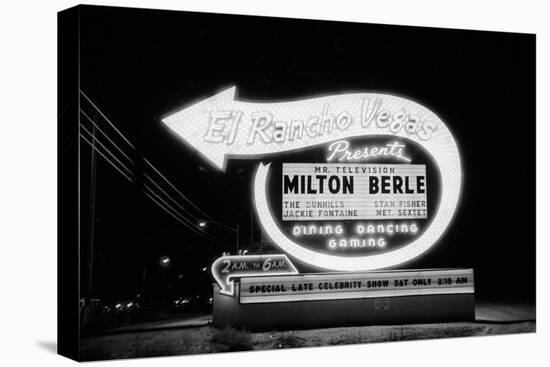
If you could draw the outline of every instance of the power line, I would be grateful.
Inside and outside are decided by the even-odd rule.
[[[184,195],[161,173],[156,168],[153,164],[144,157],[140,156],[143,160],[146,163],[173,189],[188,203],[212,223],[216,224],[222,228],[227,230],[236,231],[236,229],[215,220],[197,206]],[[134,151],[139,154],[136,148],[116,127],[83,91],[80,91],[81,93],[91,105],[124,140]],[[131,164],[135,166],[135,164],[131,158],[93,121],[85,112],[81,110],[83,114],[109,141],[113,145],[120,151]],[[195,217],[190,212],[175,200],[172,196],[168,194],[158,185],[156,181],[146,174],[143,174],[168,197],[173,202],[182,210],[189,215]]]
[[[101,134],[105,136],[108,141],[119,151],[123,154],[130,164],[137,168],[134,162],[115,142],[109,138],[109,136],[90,118],[85,112],[81,110],[81,112],[93,125]],[[143,171],[143,175],[160,190],[174,203],[182,210],[187,214],[192,217],[194,217],[192,213],[190,212],[180,204],[170,195],[159,186],[157,182],[144,172]],[[95,138],[97,142],[97,138]]]
[[[196,205],[182,193],[161,173],[145,158],[142,159],[161,177],[187,202],[206,218],[212,221],[216,221],[207,214],[201,209]],[[137,152],[136,148],[116,127],[105,115],[93,102],[81,89],[80,92],[84,97],[94,108],[125,141],[133,150]]]
[[[221,243],[227,246],[233,246],[225,241],[217,238],[210,234],[205,233],[194,227],[193,223],[190,224],[188,219],[184,217],[165,201],[147,185],[143,185],[150,193],[144,191],[144,194],[150,198],[165,211],[187,227],[208,240],[215,243]],[[94,149],[127,179],[133,183],[137,183],[136,180],[130,177],[118,167],[114,163],[112,160],[107,157],[82,134],[81,137]],[[91,135],[90,135],[94,141],[101,145],[103,149],[105,149],[126,171],[130,172],[132,171],[116,158],[113,153],[100,142]],[[91,134],[88,130],[83,127],[87,134]],[[155,197],[151,196],[152,193]],[[160,200],[164,205],[159,202]],[[165,207],[166,205],[170,210]],[[177,216],[179,213],[180,217]]]
[[[174,218],[187,227],[211,242],[218,244],[220,243],[228,246],[232,246],[232,244],[217,238],[210,234],[203,232],[196,228],[191,221],[179,213],[148,186],[145,183],[143,186],[150,192],[144,192],[144,194],[154,201],[159,206]],[[81,133],[80,136],[97,152],[122,175],[128,180],[133,183],[137,183],[135,179],[131,178],[128,174],[124,172],[109,158],[100,149],[90,142],[86,136]],[[107,148],[96,138],[93,135],[89,130],[82,126],[83,130],[90,136],[92,140],[99,144],[118,164],[131,174],[131,170],[123,163]]]
[[[85,126],[81,125],[82,129],[92,137],[93,141],[97,143],[113,157],[118,163],[120,165],[132,175],[132,170],[129,168],[115,156],[115,154],[111,151],[96,137],[88,130]],[[166,197],[170,198],[170,195],[165,192],[157,183],[144,173],[145,177],[146,177],[166,195]],[[143,183],[143,186],[147,188],[151,192],[158,196],[147,184]],[[163,200],[166,206],[170,208],[175,211],[173,207],[168,204]],[[185,218],[186,221],[193,223],[189,219]],[[135,182],[135,180],[132,181]],[[182,216],[184,219],[183,215]]]

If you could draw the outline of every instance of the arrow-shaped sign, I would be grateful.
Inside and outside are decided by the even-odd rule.
[[[269,237],[285,252],[296,258],[320,268],[342,271],[364,271],[394,266],[410,260],[430,249],[441,237],[454,215],[460,194],[462,181],[461,163],[457,145],[449,129],[439,117],[427,108],[413,101],[390,95],[370,93],[342,94],[294,101],[271,103],[255,103],[235,100],[235,87],[232,87],[163,119],[165,124],[217,167],[223,170],[228,156],[234,158],[257,158],[270,154],[296,150],[359,136],[365,137],[390,136],[414,141],[429,153],[437,165],[441,179],[441,200],[431,224],[418,238],[402,248],[376,255],[349,257],[320,253],[304,247],[284,235],[276,223],[267,202],[267,178],[270,165],[259,164],[255,178],[254,191],[255,204],[261,223]],[[230,279],[234,274],[251,272],[244,261],[242,270],[235,266],[235,272],[225,272],[216,267],[234,265],[229,257],[217,259],[213,266],[213,274],[222,289],[222,293],[233,294],[233,285]],[[296,270],[285,257],[288,262],[290,271]],[[325,161],[330,162],[333,156],[329,154]]]
[[[255,103],[235,100],[236,87],[231,87],[209,98],[205,99],[167,117],[162,120],[169,128],[216,166],[223,171],[228,156],[234,158],[256,158],[270,154],[306,148],[325,143],[357,136],[374,135],[388,135],[407,138],[424,145],[456,150],[456,146],[448,129],[434,113],[417,103],[407,99],[390,95],[370,93],[339,94],[330,96],[293,101],[270,103]]]
[[[220,293],[228,295],[234,295],[234,283],[232,278],[236,277],[251,276],[264,276],[275,275],[298,274],[298,271],[286,255],[282,254],[273,254],[271,255],[254,255],[232,256],[224,256],[215,260],[211,267],[212,275],[220,287]]]

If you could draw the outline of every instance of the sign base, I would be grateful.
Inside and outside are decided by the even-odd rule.
[[[252,331],[302,329],[346,326],[425,323],[471,321],[475,320],[475,297],[473,291],[464,293],[442,293],[401,295],[385,294],[379,297],[375,294],[358,298],[320,299],[246,303],[241,293],[242,281],[235,280],[235,296],[222,294],[218,285],[214,284],[213,315],[213,325],[217,327],[231,326],[245,328]],[[264,284],[274,283],[282,277],[261,277]],[[396,271],[391,272],[394,277],[407,276],[410,271]],[[313,274],[301,274],[305,278],[318,276]]]

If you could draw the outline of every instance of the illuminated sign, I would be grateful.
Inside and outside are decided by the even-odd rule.
[[[460,163],[455,142],[446,126],[434,113],[415,102],[392,95],[368,93],[343,94],[295,101],[271,103],[255,103],[235,100],[236,87],[231,87],[211,97],[187,107],[163,119],[163,123],[217,167],[224,170],[227,157],[236,158],[255,158],[272,154],[302,149],[326,143],[369,135],[389,135],[404,138],[418,142],[428,150],[439,163],[447,162],[449,170],[457,170],[460,179]]]
[[[450,294],[457,294],[474,293],[474,278],[472,269],[451,269],[447,270],[393,271],[379,271],[364,273],[308,274],[285,276],[257,277],[242,278],[240,284],[239,301],[244,304],[250,303],[289,302],[297,301],[370,298],[402,296]]]
[[[425,165],[383,164],[335,164],[283,163],[282,201],[283,211],[282,219],[287,221],[359,219],[404,219],[427,218],[426,177]]]
[[[275,244],[292,257],[321,269],[341,271],[365,271],[390,267],[405,263],[426,252],[440,239],[453,217],[458,203],[461,187],[461,164],[457,145],[445,123],[430,110],[413,101],[392,95],[369,93],[341,94],[286,102],[264,103],[235,100],[235,86],[190,106],[163,119],[164,124],[218,168],[225,171],[227,159],[261,159],[255,175],[253,199],[257,214],[265,233]]]
[[[228,295],[234,295],[234,284],[232,278],[246,276],[264,276],[280,274],[297,274],[298,271],[285,254],[273,254],[271,255],[252,255],[224,256],[219,258],[212,264],[211,271],[216,281],[220,287],[220,293]]]

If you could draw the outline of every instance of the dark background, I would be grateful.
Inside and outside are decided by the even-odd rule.
[[[251,210],[251,190],[254,161],[228,160],[227,172],[218,172],[159,123],[162,117],[231,85],[237,85],[237,98],[259,101],[281,101],[346,92],[375,92],[395,94],[418,102],[438,114],[452,132],[459,146],[464,169],[462,197],[454,219],[445,235],[431,251],[406,265],[410,268],[441,267],[474,267],[476,277],[476,293],[478,297],[533,299],[535,290],[535,36],[531,35],[257,17],[94,7],[81,7],[80,87],[105,113],[149,161],[202,210],[219,221],[232,226],[239,221],[241,248],[261,249],[259,229]],[[130,183],[99,157],[96,175],[95,228],[92,289],[88,289],[89,241],[83,241],[81,251],[81,280],[84,293],[106,299],[133,297],[144,285],[143,269],[156,269],[154,263],[159,256],[168,255],[173,261],[168,272],[147,276],[152,287],[178,293],[211,292],[209,273],[200,271],[223,252],[235,249],[205,239],[170,217],[142,193],[139,185]],[[81,194],[83,204],[89,201],[89,145],[81,144]],[[211,226],[207,230],[231,243],[235,241],[233,234]],[[183,281],[174,289],[175,275],[182,275]],[[191,219],[200,220],[202,214],[195,212]],[[83,205],[84,221],[89,208]]]

